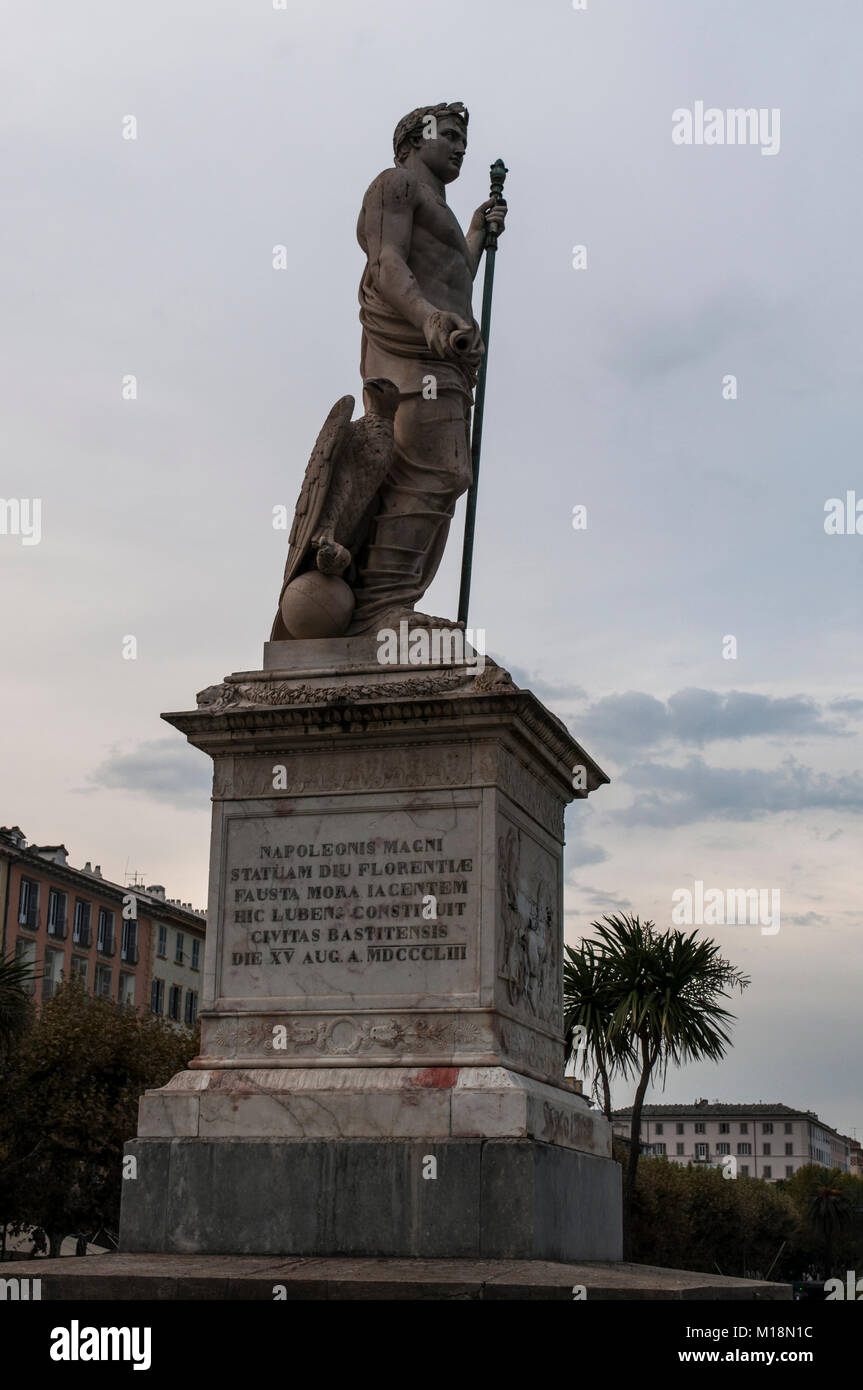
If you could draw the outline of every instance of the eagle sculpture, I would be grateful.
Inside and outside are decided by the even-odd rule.
[[[293,635],[286,627],[281,610],[286,588],[306,572],[315,569],[324,575],[342,578],[347,584],[356,579],[357,567],[355,560],[367,539],[377,510],[377,494],[391,466],[394,448],[394,417],[400,398],[398,388],[385,378],[367,378],[363,384],[364,417],[351,421],[355,398],[348,394],[334,404],[319,434],[307,466],[290,533],[288,555],[271,640],[290,640]]]

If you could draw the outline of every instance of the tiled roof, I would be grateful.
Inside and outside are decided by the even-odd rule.
[[[790,1107],[782,1103],[712,1103],[703,1103],[655,1105],[645,1105],[642,1110],[642,1116],[647,1118],[671,1116],[681,1117],[690,1116],[701,1118],[708,1116],[723,1117],[740,1115],[747,1116],[794,1116],[815,1121],[829,1130],[830,1126],[819,1120],[816,1113]],[[612,1119],[629,1118],[632,1114],[632,1106],[612,1111]]]

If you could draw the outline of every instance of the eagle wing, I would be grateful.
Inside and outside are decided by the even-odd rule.
[[[283,580],[270,640],[285,640],[289,637],[281,617],[281,599],[287,586],[301,570],[305,560],[330,488],[335,464],[347,437],[355,402],[353,395],[345,395],[333,406],[320,431],[306,469],[289,537],[289,546]]]

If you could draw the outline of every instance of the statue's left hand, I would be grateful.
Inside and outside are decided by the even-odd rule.
[[[470,225],[469,231],[480,232],[489,227],[499,235],[505,230],[505,220],[508,208],[505,200],[501,199],[490,198],[480,205],[473,214]]]

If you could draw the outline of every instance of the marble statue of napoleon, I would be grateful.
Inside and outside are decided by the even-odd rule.
[[[458,177],[466,151],[468,112],[461,102],[416,108],[398,123],[393,136],[394,166],[378,174],[365,193],[356,232],[366,260],[359,291],[362,338],[360,366],[364,381],[365,419],[349,424],[353,398],[338,402],[316,448],[298,508],[283,589],[301,569],[315,563],[310,547],[315,546],[318,569],[337,574],[350,558],[345,574],[355,600],[349,633],[370,633],[408,618],[413,626],[444,621],[414,611],[439,568],[457,499],[471,486],[470,415],[477,370],[484,348],[471,305],[472,285],[484,251],[488,220],[503,230],[506,202],[490,199],[476,208],[465,235],[446,200],[446,187]],[[277,614],[272,638],[291,636]],[[316,486],[329,500],[313,502]]]
[[[395,167],[380,174],[366,191],[356,233],[368,260],[359,291],[362,328],[361,376],[389,379],[398,386],[401,398],[395,417],[395,452],[359,585],[353,630],[396,625],[397,618],[409,613],[431,584],[442,557],[455,504],[471,483],[469,415],[479,361],[484,349],[471,307],[472,288],[485,244],[487,216],[493,207],[501,225],[506,208],[489,200],[476,209],[465,236],[446,200],[446,186],[458,178],[466,151],[468,112],[461,103],[415,109],[398,123],[393,139]]]

